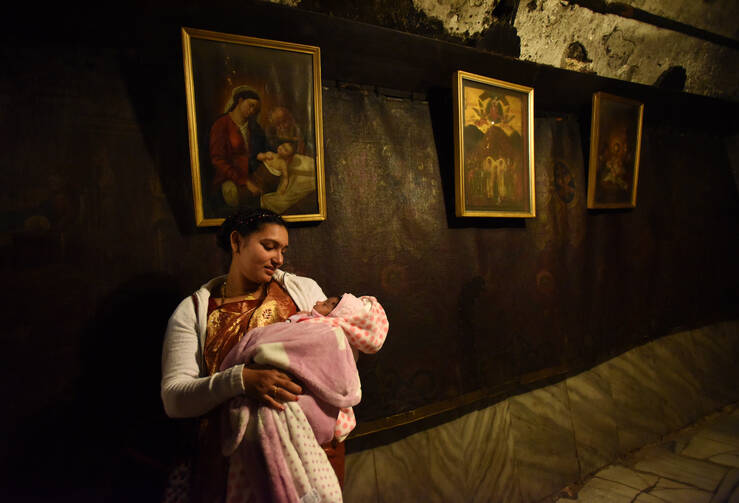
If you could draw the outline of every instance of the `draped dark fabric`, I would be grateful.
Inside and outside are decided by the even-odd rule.
[[[536,219],[462,219],[454,217],[452,103],[431,95],[429,101],[391,98],[370,92],[333,88],[323,90],[328,218],[312,236],[291,232],[291,246],[296,252],[295,265],[319,280],[325,290],[376,295],[388,312],[391,328],[382,352],[359,358],[364,397],[356,411],[359,421],[377,419],[488,387],[513,389],[520,381],[584,368],[680,327],[697,326],[736,312],[736,289],[730,278],[737,278],[738,242],[729,236],[737,229],[737,198],[722,140],[694,130],[690,136],[666,126],[645,125],[636,209],[630,210],[586,210],[588,127],[577,114],[534,117]]]

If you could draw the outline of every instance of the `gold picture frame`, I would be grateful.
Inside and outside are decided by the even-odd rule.
[[[594,209],[634,208],[636,204],[644,105],[640,102],[602,92],[595,92],[592,99],[591,137],[588,176],[587,208]]]
[[[455,165],[455,203],[456,215],[462,217],[512,217],[535,218],[534,138],[533,129],[534,88],[507,82],[458,70],[453,78]]]
[[[238,209],[263,207],[274,210],[288,221],[320,221],[326,219],[326,206],[322,119],[320,51],[318,47],[182,27],[182,36],[193,193],[196,226],[219,226],[226,216]]]

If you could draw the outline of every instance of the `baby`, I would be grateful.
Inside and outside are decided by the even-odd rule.
[[[289,180],[288,171],[288,167],[296,151],[296,145],[292,142],[283,142],[277,148],[277,152],[264,152],[257,154],[257,160],[261,161],[273,175],[281,177],[280,182],[276,191],[281,194],[285,192]]]
[[[332,296],[323,301],[317,301],[311,311],[301,311],[290,317],[287,321],[290,322],[300,321],[311,318],[315,318],[319,316],[329,316],[331,313],[337,306],[340,302],[343,296]]]
[[[332,296],[323,301],[316,302],[311,312],[299,312],[289,318],[286,322],[298,323],[325,317],[337,319],[348,318],[359,315],[364,308],[364,304],[351,294],[345,294],[339,297]],[[352,407],[346,407],[340,409],[335,428],[335,438],[340,441],[344,440],[357,424]],[[363,352],[376,352],[381,346],[385,336],[376,348],[364,345],[372,342],[365,341],[366,337],[359,335],[352,338],[347,334],[355,362],[358,357],[358,352],[361,348]],[[341,301],[346,297],[345,303]]]
[[[231,349],[222,364],[221,369],[241,363],[271,366],[287,372],[299,381],[304,391],[296,401],[284,402],[279,410],[253,401],[243,394],[232,399],[223,414],[221,452],[231,458],[226,494],[238,495],[242,489],[240,481],[246,467],[262,456],[267,462],[269,488],[260,499],[278,501],[341,501],[338,479],[325,474],[334,472],[322,446],[333,440],[343,441],[356,424],[352,407],[361,401],[361,385],[352,349],[374,354],[383,345],[388,329],[387,316],[376,298],[367,296],[358,298],[350,293],[315,303],[310,312],[298,312],[286,321],[252,329]],[[314,438],[305,434],[312,431]],[[247,430],[252,432],[247,439]]]
[[[331,399],[338,412],[330,437],[343,440],[356,425],[351,405],[358,403],[361,393],[355,362],[358,352],[375,353],[383,346],[388,330],[388,322],[383,308],[374,297],[359,297],[346,293],[340,297],[333,296],[315,304],[310,312],[301,311],[291,316],[284,322],[250,330],[229,353],[222,363],[220,368],[227,368],[238,363],[253,363],[271,365],[291,373],[319,395],[325,401]],[[279,347],[279,354],[273,351]]]

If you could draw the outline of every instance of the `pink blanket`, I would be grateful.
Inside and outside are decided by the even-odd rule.
[[[267,463],[271,496],[274,501],[306,502],[313,501],[341,501],[341,493],[334,473],[320,445],[332,441],[340,409],[356,405],[361,399],[360,381],[350,344],[365,352],[376,352],[385,340],[388,324],[384,311],[374,297],[363,297],[357,300],[363,308],[343,318],[302,316],[294,317],[294,323],[280,323],[252,330],[231,350],[221,365],[222,370],[239,363],[258,363],[286,370],[298,380],[304,389],[297,402],[287,403],[284,411],[258,406],[244,396],[233,399],[229,405],[223,430],[222,448],[224,455],[234,455],[229,483],[229,500],[247,500],[248,495],[237,496],[238,478],[250,471],[244,467],[254,463],[260,445]],[[258,434],[248,435],[247,430],[250,417],[256,410]],[[254,494],[257,500],[270,501],[269,494]],[[251,489],[257,493],[265,491],[257,484]]]

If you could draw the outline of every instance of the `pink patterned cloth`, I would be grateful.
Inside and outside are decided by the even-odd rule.
[[[336,307],[328,316],[312,318],[311,322],[342,328],[350,344],[361,352],[370,354],[378,352],[384,343],[388,332],[389,324],[385,311],[375,297],[365,296],[358,298],[349,293],[345,293]]]
[[[256,404],[244,396],[232,399],[224,416],[222,446],[223,454],[231,457],[227,495],[227,502],[268,501],[309,503],[313,501],[342,502],[338,481],[321,445],[346,436],[356,423],[352,409],[361,399],[361,386],[351,347],[366,353],[373,353],[380,349],[387,335],[388,323],[384,309],[374,297],[357,297],[345,293],[341,301],[329,316],[300,313],[293,316],[288,321],[250,330],[229,353],[222,363],[221,370],[240,363],[258,363],[283,369],[300,381],[304,389],[297,402],[288,402],[283,412]],[[259,457],[260,446],[267,464],[269,491],[261,484],[243,484],[243,478]],[[249,421],[256,411],[256,432]]]

